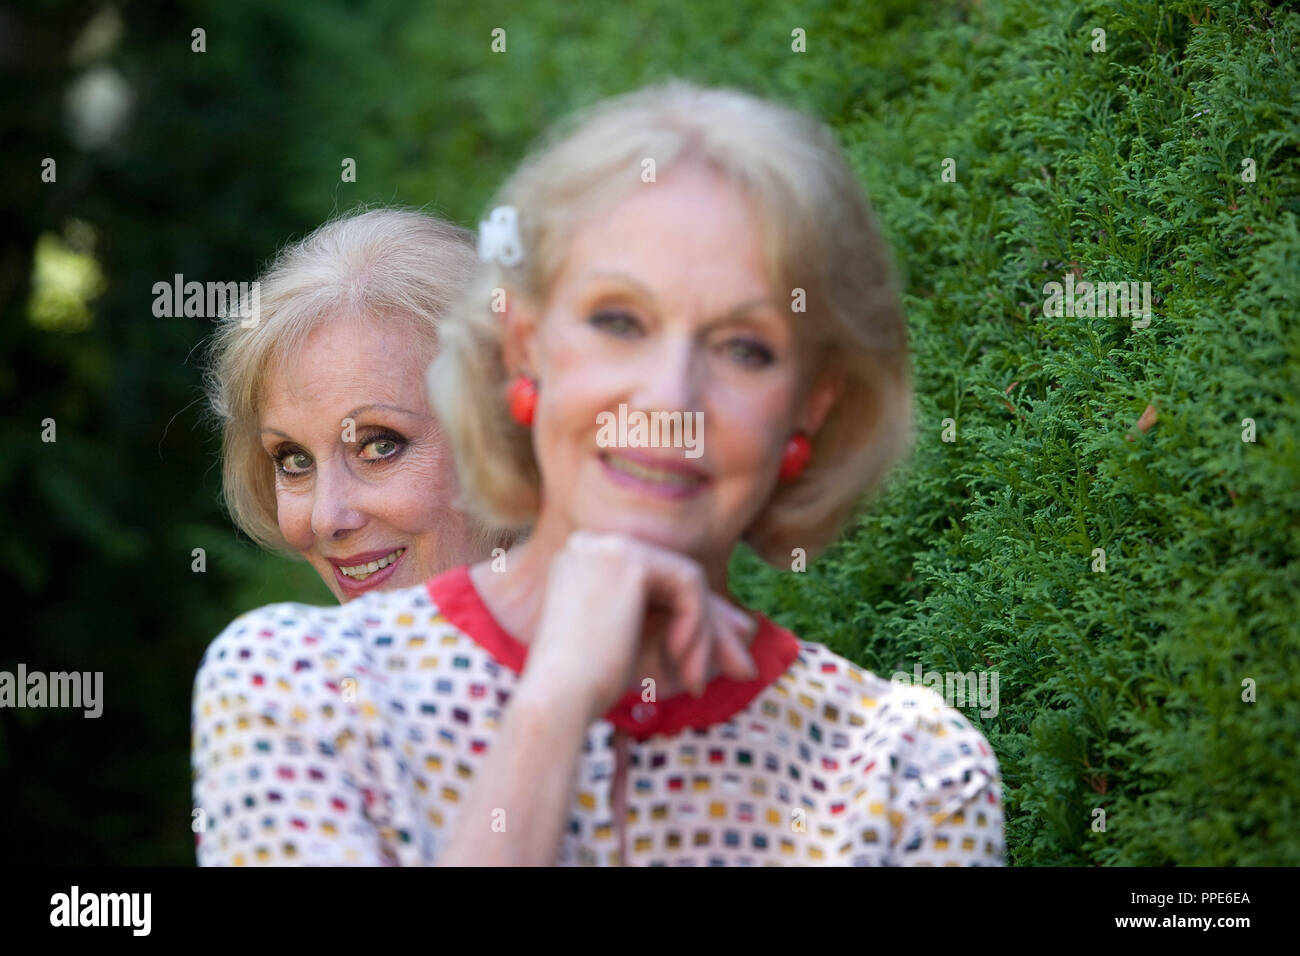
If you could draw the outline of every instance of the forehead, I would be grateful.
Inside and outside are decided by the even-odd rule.
[[[737,186],[713,170],[692,163],[670,169],[654,183],[638,183],[632,189],[585,220],[573,232],[552,288],[570,288],[594,273],[623,272],[643,284],[668,305],[728,308],[738,296],[760,296],[773,294],[763,253],[763,224],[757,205]]]
[[[300,344],[269,364],[258,399],[263,419],[273,416],[302,417],[318,414],[339,415],[362,405],[388,404],[417,409],[427,408],[423,375],[433,355],[417,335],[413,320],[380,319],[370,315],[354,317],[335,316],[317,323]]]

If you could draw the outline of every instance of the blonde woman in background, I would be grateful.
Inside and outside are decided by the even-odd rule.
[[[423,375],[437,351],[439,321],[479,268],[472,233],[415,211],[380,209],[335,219],[282,251],[260,280],[260,313],[253,324],[236,315],[226,319],[213,340],[207,379],[210,402],[223,430],[223,495],[235,524],[263,547],[307,560],[342,603],[375,589],[408,587],[450,567],[486,556],[499,539],[452,506],[458,491],[450,450],[427,401]]]

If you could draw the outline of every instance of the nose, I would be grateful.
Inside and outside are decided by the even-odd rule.
[[[314,535],[328,540],[339,539],[360,528],[366,523],[366,514],[358,505],[359,482],[337,456],[325,462],[318,461],[313,492],[311,527]]]
[[[633,397],[636,408],[648,411],[695,411],[700,397],[704,365],[699,347],[689,336],[663,336],[659,347],[648,351]]]

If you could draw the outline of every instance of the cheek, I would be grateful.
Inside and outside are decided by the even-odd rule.
[[[569,438],[595,432],[598,412],[612,409],[613,397],[624,392],[627,380],[608,364],[590,360],[591,356],[577,349],[557,348],[549,354],[548,374],[541,388],[536,424],[537,452],[543,457],[554,444],[549,438]]]
[[[553,381],[565,383],[558,389],[552,389],[551,400],[544,417],[539,414],[534,435],[534,448],[543,481],[554,489],[573,487],[586,467],[594,466],[597,447],[598,413],[614,409],[611,397],[619,392],[600,382],[597,376],[579,372],[573,375],[554,376]]]
[[[602,387],[597,376],[557,376],[553,380],[563,383],[558,388],[552,387],[544,424],[547,430],[566,433],[581,432],[588,426],[596,428],[596,414],[608,406],[609,390]]]
[[[569,406],[573,403],[609,390],[610,386],[627,377],[617,366],[626,361],[621,344],[602,336],[571,316],[562,314],[548,321],[539,340],[537,355],[542,376],[542,400],[550,399],[552,404]]]
[[[314,536],[311,530],[311,502],[308,496],[293,493],[278,487],[276,492],[277,512],[277,521],[281,534],[293,549],[304,552],[312,548]]]
[[[715,442],[717,450],[738,466],[759,467],[775,454],[779,454],[790,434],[789,409],[792,398],[787,389],[780,388],[763,394],[748,393],[729,397],[716,406],[712,422],[715,426],[710,434],[710,420],[706,417],[705,424],[706,455],[709,442]]]
[[[402,463],[403,467],[375,489],[378,493],[373,500],[373,516],[392,527],[412,533],[421,533],[433,530],[446,520],[458,490],[453,464],[445,450],[431,449]]]

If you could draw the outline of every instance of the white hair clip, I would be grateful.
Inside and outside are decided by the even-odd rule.
[[[508,267],[516,265],[523,259],[522,241],[519,234],[517,210],[511,205],[495,207],[486,222],[480,222],[479,229],[478,251],[481,259],[486,262],[495,260]]]

